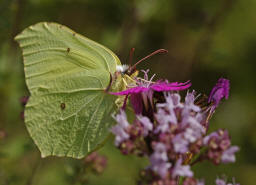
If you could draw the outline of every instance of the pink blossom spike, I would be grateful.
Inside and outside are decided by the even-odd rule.
[[[220,78],[217,83],[213,88],[211,91],[208,101],[208,103],[214,102],[212,103],[214,103],[211,109],[211,112],[213,112],[220,103],[220,102],[225,96],[225,99],[228,99],[229,94],[230,84],[229,80],[222,78]]]

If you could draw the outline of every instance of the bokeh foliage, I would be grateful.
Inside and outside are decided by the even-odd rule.
[[[183,81],[191,79],[193,84],[193,88],[202,93],[208,93],[219,77],[229,78],[231,82],[231,94],[230,99],[221,105],[211,121],[211,125],[213,130],[219,127],[226,128],[230,131],[233,143],[240,146],[241,151],[237,154],[237,163],[216,167],[212,164],[204,163],[200,166],[196,166],[197,178],[205,177],[207,185],[213,184],[214,179],[219,175],[225,174],[229,177],[235,176],[239,183],[249,185],[254,185],[256,181],[256,123],[256,116],[255,112],[256,98],[254,94],[256,89],[255,83],[256,33],[255,15],[256,7],[256,0],[219,0],[215,1],[191,0],[107,0],[0,0],[0,138],[0,185],[33,184],[47,185],[66,184],[72,184],[76,174],[76,167],[80,161],[66,158],[52,158],[40,159],[38,150],[29,137],[23,122],[20,118],[20,113],[23,108],[20,103],[20,98],[24,95],[28,95],[24,80],[21,52],[13,40],[14,36],[30,25],[42,21],[48,21],[61,23],[86,36],[108,47],[118,55],[123,63],[127,63],[129,48],[136,47],[134,61],[159,48],[169,49],[169,54],[154,57],[137,67],[141,69],[151,68],[151,74],[156,73],[158,78],[166,78],[172,81]],[[139,169],[143,167],[146,161],[130,156],[124,157],[115,149],[111,141],[100,151],[109,157],[108,167],[105,173],[99,177],[91,174],[89,184],[135,184]]]

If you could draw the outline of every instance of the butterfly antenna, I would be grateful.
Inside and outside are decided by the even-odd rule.
[[[144,61],[149,58],[159,53],[166,53],[169,51],[164,49],[163,49],[159,49],[155,51],[143,58],[136,63],[132,66],[130,67],[129,71],[131,72],[135,70],[137,65],[143,61]]]
[[[131,48],[129,55],[129,67],[132,66],[132,62],[134,54],[135,48]]]

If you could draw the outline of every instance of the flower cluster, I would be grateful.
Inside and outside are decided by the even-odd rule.
[[[134,121],[130,125],[126,115],[125,110],[121,110],[120,113],[114,116],[117,123],[111,130],[115,137],[115,145],[120,149],[123,154],[133,154],[148,157],[150,164],[147,168],[142,171],[139,184],[174,185],[178,184],[189,185],[203,185],[204,181],[195,179],[191,166],[202,160],[210,160],[215,164],[235,162],[235,154],[238,150],[238,146],[231,146],[230,138],[226,130],[221,130],[208,134],[209,119],[220,102],[223,97],[228,97],[229,89],[229,81],[222,78],[213,89],[206,103],[207,107],[205,110],[200,102],[201,95],[196,95],[196,91],[188,92],[184,99],[177,91],[188,89],[191,85],[190,82],[182,83],[170,83],[167,81],[152,82],[152,79],[148,80],[147,72],[145,72],[145,78],[138,81],[137,86],[114,94],[130,96],[131,103],[134,109],[135,115]],[[217,180],[215,184],[220,185],[221,180]]]
[[[240,149],[236,146],[230,146],[231,144],[227,129],[226,131],[221,129],[217,131],[212,133],[205,137],[203,141],[205,146],[207,146],[207,150],[205,154],[207,158],[216,164],[222,163],[226,163],[235,162],[235,158],[234,153],[238,151]]]
[[[85,158],[83,162],[84,162],[85,166],[90,167],[91,169],[94,173],[99,174],[103,172],[107,165],[107,161],[106,157],[105,157],[101,155],[96,152],[94,152],[92,153]]]
[[[229,80],[222,78],[220,78],[217,83],[213,88],[210,94],[208,101],[208,103],[213,102],[214,102],[213,106],[211,108],[211,112],[213,112],[219,104],[222,98],[228,99],[229,93]]]
[[[216,184],[217,185],[240,185],[240,184],[235,182],[235,180],[234,178],[232,183],[227,183],[226,180],[225,180],[218,178],[217,178],[215,182]]]
[[[107,165],[107,158],[103,155],[102,155],[97,152],[92,152],[84,158],[83,159],[76,162],[67,163],[66,168],[66,172],[68,176],[67,180],[69,181],[69,184],[90,184],[90,175],[92,174],[97,175],[101,175],[104,171]]]

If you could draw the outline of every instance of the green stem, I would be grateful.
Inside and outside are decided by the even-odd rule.
[[[182,185],[184,178],[185,177],[179,176],[178,180],[177,183],[178,181],[177,185]]]
[[[202,158],[201,158],[203,154],[207,151],[207,148],[205,147],[201,149],[200,153],[194,156],[191,161],[190,165],[192,166],[198,162],[202,160]]]

